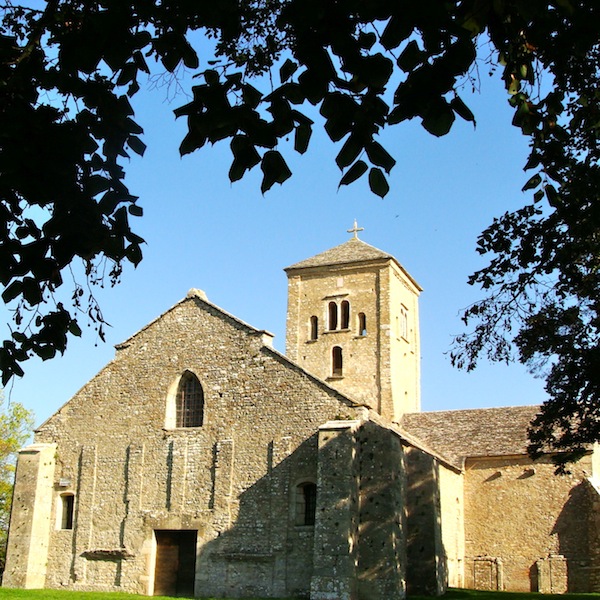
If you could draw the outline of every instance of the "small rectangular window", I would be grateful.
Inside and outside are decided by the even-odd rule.
[[[74,502],[74,494],[64,494],[60,496],[61,500],[61,512],[60,529],[67,530],[73,530]]]

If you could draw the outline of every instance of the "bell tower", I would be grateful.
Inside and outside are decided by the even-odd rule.
[[[355,222],[353,228],[347,231],[353,236],[345,243],[285,268],[288,278],[288,298],[286,352],[288,357],[310,372],[353,399],[367,404],[386,418],[397,422],[405,412],[420,412],[420,351],[418,297],[422,289],[394,257],[360,240],[357,233],[363,230]]]

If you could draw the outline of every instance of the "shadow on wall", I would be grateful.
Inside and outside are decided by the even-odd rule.
[[[551,532],[558,537],[559,547],[559,552],[565,559],[563,581],[565,577],[567,581],[562,584],[565,592],[578,592],[582,593],[595,591],[590,571],[593,566],[590,562],[591,539],[595,534],[595,523],[590,523],[584,516],[593,515],[592,506],[592,494],[596,493],[588,481],[583,481],[570,490],[568,500],[564,505]],[[552,588],[560,588],[561,582],[551,581]],[[559,571],[558,576],[562,576]]]
[[[328,585],[340,585],[338,598],[349,597],[365,600],[391,600],[403,598],[406,590],[406,542],[409,542],[409,589],[438,594],[445,586],[446,565],[441,543],[441,527],[435,462],[415,467],[416,455],[407,462],[423,474],[406,489],[402,442],[394,432],[368,422],[352,431],[337,431],[329,440],[313,435],[287,456],[281,457],[277,447],[269,446],[265,463],[268,472],[238,495],[231,489],[233,464],[218,462],[214,469],[216,491],[210,526],[216,537],[199,541],[197,561],[195,593],[202,596],[251,597],[263,596],[308,598],[311,594],[318,598]],[[306,497],[301,496],[308,482],[317,482],[314,526],[307,514]],[[244,461],[249,457],[235,456],[235,472],[245,473]]]
[[[446,591],[448,576],[447,558],[442,539],[439,475],[439,465],[433,457],[415,448],[407,448],[405,462],[408,483],[406,497],[407,525],[407,583],[409,595],[437,595]]]
[[[236,490],[232,489],[234,461],[229,464],[216,457],[214,468],[214,492],[211,499],[212,519],[211,527],[216,533],[216,538],[204,541],[200,539],[197,561],[195,594],[203,596],[232,597],[288,596],[308,597],[312,570],[314,525],[306,525],[306,508],[297,494],[302,491],[302,484],[316,481],[317,434],[306,440],[292,453],[281,459],[277,455],[280,451],[270,443],[266,449],[265,465],[267,473],[237,496]],[[257,458],[235,456],[235,473],[245,472],[243,461]],[[238,474],[234,480],[241,480]]]

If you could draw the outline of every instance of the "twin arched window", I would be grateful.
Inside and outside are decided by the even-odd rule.
[[[341,330],[348,329],[350,324],[350,304],[348,300],[343,300],[339,305],[333,301],[329,302],[328,309],[328,328],[330,331],[334,331],[338,329],[338,322]]]
[[[203,425],[204,415],[204,396],[202,387],[197,377],[192,373],[187,370],[181,378],[177,389],[176,398],[176,427],[180,428],[195,427],[199,427]]]

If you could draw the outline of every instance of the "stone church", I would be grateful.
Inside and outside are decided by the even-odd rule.
[[[412,593],[442,594],[447,586],[498,590],[555,592],[600,590],[598,454],[592,448],[567,476],[555,476],[550,460],[531,461],[526,454],[526,429],[537,407],[420,412],[419,284],[394,257],[358,239],[356,224],[347,242],[286,268],[288,287],[286,356],[271,348],[272,334],[251,326],[210,302],[202,291],[192,289],[185,298],[117,347],[115,358],[36,431],[35,441],[19,453],[4,586],[8,587],[122,591],[151,595],[299,598],[318,600],[395,600]]]

